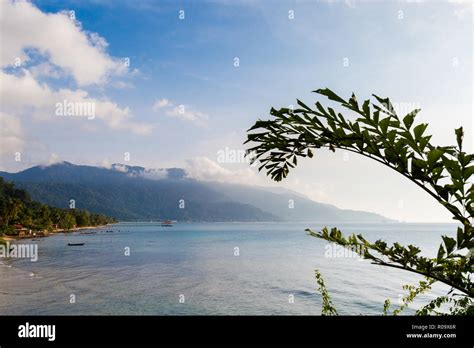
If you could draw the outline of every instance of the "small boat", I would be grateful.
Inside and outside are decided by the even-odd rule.
[[[68,243],[68,246],[82,246],[86,243]]]
[[[172,227],[174,222],[171,220],[165,220],[161,222],[161,226],[166,227]]]

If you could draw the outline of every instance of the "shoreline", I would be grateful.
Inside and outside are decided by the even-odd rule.
[[[83,230],[99,229],[113,224],[105,224],[107,225],[87,226],[79,227],[71,229],[60,229],[62,228],[55,229],[47,234],[48,235],[38,236],[28,235],[24,237],[15,236],[7,235],[0,236],[0,244],[4,244],[9,243],[20,240],[29,239],[41,238],[45,238],[53,236],[56,234],[61,233],[70,233],[77,232]]]

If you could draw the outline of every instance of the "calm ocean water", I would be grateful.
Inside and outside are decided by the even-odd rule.
[[[381,238],[391,242],[412,243],[427,251],[427,255],[434,257],[441,240],[441,234],[454,235],[455,224],[348,224],[288,223],[179,223],[172,228],[151,225],[135,226],[120,224],[97,230],[98,234],[86,235],[78,233],[62,234],[32,242],[38,244],[39,258],[37,262],[21,259],[0,259],[0,315],[128,315],[319,315],[321,310],[321,298],[315,289],[314,269],[318,269],[322,272],[333,301],[340,314],[381,314],[384,300],[389,297],[395,303],[404,292],[401,288],[404,284],[417,282],[422,277],[402,271],[376,266],[347,254],[329,258],[326,242],[309,236],[303,231],[307,226],[317,230],[324,226],[337,226],[345,233],[362,233],[369,241]],[[436,286],[430,295],[420,297],[421,303],[448,290],[446,286]],[[66,243],[85,243],[84,246],[69,247]],[[126,248],[130,248],[130,256],[125,255]],[[75,303],[70,303],[72,293],[75,297]]]

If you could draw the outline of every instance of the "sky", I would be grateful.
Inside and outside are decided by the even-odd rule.
[[[315,200],[343,208],[371,211],[402,221],[425,222],[451,221],[448,213],[424,192],[398,174],[368,159],[338,151],[319,151],[313,159],[303,160],[284,182],[277,184],[233,154],[242,152],[247,130],[258,118],[269,119],[269,108],[295,105],[297,97],[309,104],[322,99],[310,91],[327,87],[347,98],[353,91],[361,101],[373,93],[390,98],[401,113],[421,108],[418,122],[429,122],[434,144],[450,145],[455,143],[454,128],[464,126],[467,151],[473,151],[473,4],[468,1],[262,1],[241,0],[185,1],[116,0],[15,2],[0,0],[0,102],[0,170],[15,172],[39,164],[44,165],[62,161],[108,167],[114,162],[153,168],[185,167],[190,176],[202,180],[221,181],[267,186],[282,186],[302,193]],[[68,103],[85,107],[72,115],[67,113]]]

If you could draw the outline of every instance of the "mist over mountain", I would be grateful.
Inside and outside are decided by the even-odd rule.
[[[180,221],[279,221],[363,222],[387,222],[391,220],[374,213],[340,209],[334,206],[313,201],[299,193],[284,189],[200,181],[188,177],[185,169],[177,168],[151,169],[138,166],[129,166],[122,164],[113,164],[110,168],[106,168],[83,165],[75,165],[68,162],[64,162],[46,166],[36,166],[17,173],[0,172],[0,176],[29,192],[34,199],[46,204],[67,209],[72,198],[77,208],[108,215],[123,221],[173,219]]]

